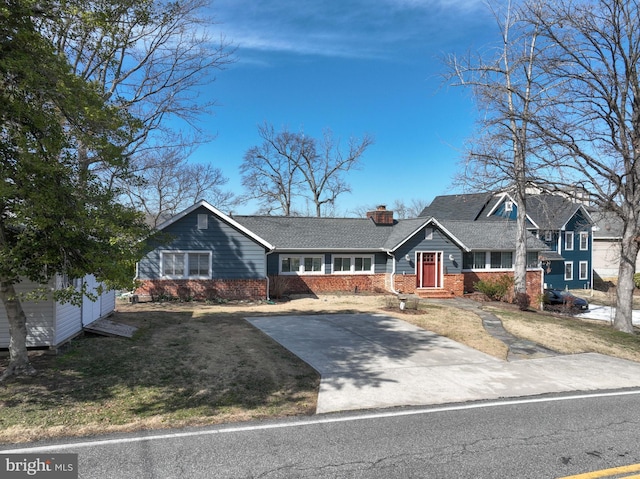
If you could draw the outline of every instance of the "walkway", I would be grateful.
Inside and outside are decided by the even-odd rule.
[[[473,312],[482,319],[484,329],[492,336],[506,344],[508,349],[507,361],[558,356],[561,354],[538,344],[524,339],[518,338],[510,333],[503,327],[502,322],[497,316],[482,309],[482,303],[466,298],[455,297],[457,298],[445,299],[441,300],[435,299],[429,299],[428,302],[438,304],[446,305]]]

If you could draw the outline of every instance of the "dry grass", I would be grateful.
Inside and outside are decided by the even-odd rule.
[[[470,312],[451,307],[422,304],[415,313],[410,310],[406,312],[400,312],[395,308],[385,308],[385,313],[461,343],[497,358],[505,360],[508,352],[508,347],[502,342],[489,335],[482,326],[482,320],[476,315]]]
[[[612,329],[608,324],[601,321],[576,319],[572,317],[532,312],[527,313],[510,311],[497,307],[493,311],[502,321],[505,328],[511,333],[518,337],[530,340],[561,353],[570,354],[594,352],[640,362],[640,336],[621,333]]]
[[[141,328],[132,340],[88,335],[74,340],[60,355],[33,354],[33,363],[40,373],[35,377],[12,379],[0,386],[0,442],[22,442],[62,436],[77,436],[110,432],[200,425],[315,413],[319,377],[315,371],[244,320],[248,316],[292,314],[381,312],[407,321],[502,359],[506,357],[506,346],[486,333],[478,316],[451,307],[422,303],[404,312],[399,311],[395,296],[334,295],[317,298],[302,298],[274,304],[245,302],[229,304],[173,303],[119,304],[113,319]],[[640,361],[640,344],[634,336],[620,335],[603,325],[533,313],[502,310],[496,310],[512,333],[564,352],[594,351]],[[6,357],[0,360],[0,371],[7,365]]]

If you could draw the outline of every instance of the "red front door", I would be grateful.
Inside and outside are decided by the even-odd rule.
[[[417,286],[425,288],[441,287],[440,276],[440,267],[441,253],[429,252],[418,253],[420,268],[417,273]]]

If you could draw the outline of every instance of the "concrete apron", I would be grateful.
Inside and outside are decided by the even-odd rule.
[[[249,322],[316,369],[322,375],[316,413],[400,406],[438,404],[536,395],[548,393],[616,389],[640,386],[640,364],[593,353],[560,356],[509,362],[503,361],[395,318],[382,315],[364,314],[332,314],[328,315],[284,316],[246,318]]]

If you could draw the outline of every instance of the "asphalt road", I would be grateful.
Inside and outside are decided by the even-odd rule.
[[[474,403],[415,409],[399,409],[328,415],[169,432],[159,431],[133,435],[103,437],[67,444],[38,444],[19,452],[78,453],[80,478],[288,478],[293,477],[340,478],[556,478],[640,463],[640,390],[619,395],[561,396],[497,402]],[[596,477],[622,477],[617,474]]]

